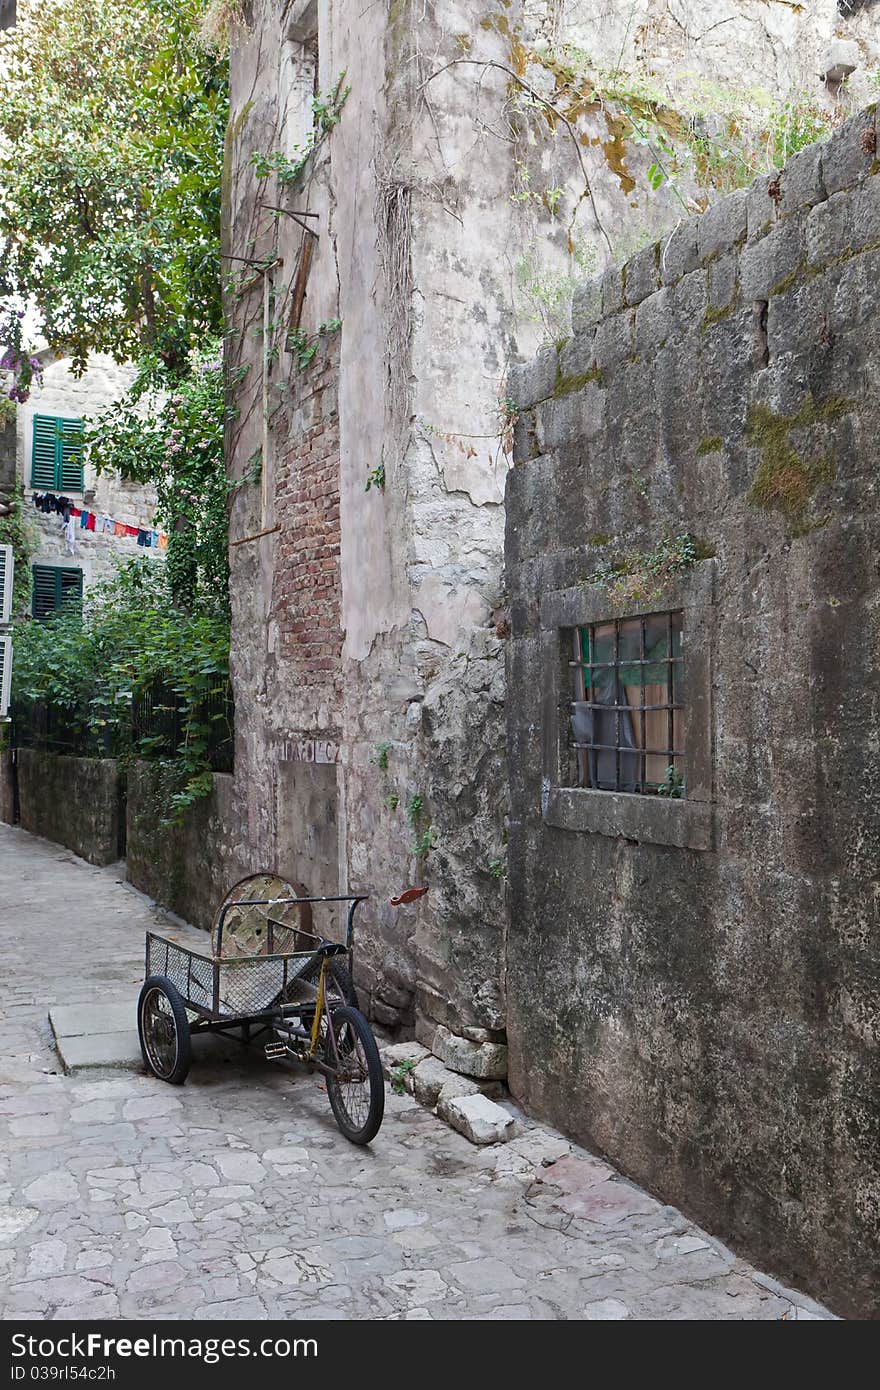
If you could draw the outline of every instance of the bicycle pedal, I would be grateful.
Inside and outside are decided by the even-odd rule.
[[[277,1060],[286,1057],[288,1049],[286,1043],[280,1041],[276,1041],[265,1044],[264,1049],[264,1054],[267,1060]]]

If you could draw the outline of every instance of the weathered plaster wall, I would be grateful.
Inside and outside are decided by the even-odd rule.
[[[880,841],[876,724],[880,643],[876,479],[880,433],[880,179],[873,108],[789,163],[777,181],[760,180],[576,294],[571,340],[516,371],[510,387],[520,408],[515,461],[507,489],[507,572],[514,627],[508,669],[508,750],[512,787],[508,1016],[511,1088],[525,1106],[599,1149],[743,1250],[850,1314],[876,1316],[880,1254],[876,1216],[880,1184],[877,1093],[878,999],[877,857]],[[682,802],[566,789],[567,708],[554,703],[564,629],[609,595],[589,581],[600,565],[688,531],[711,553],[653,608],[685,607],[687,718],[709,749],[697,790]]]
[[[835,37],[857,42],[861,64],[851,83],[851,99],[857,104],[869,96],[868,76],[880,60],[880,41],[876,11],[871,14],[871,1],[861,8],[844,0],[679,0],[631,0],[623,5],[614,0],[551,0],[545,8],[558,15],[556,34],[584,49],[607,69],[648,66],[675,84],[683,73],[698,72],[709,80],[729,87],[737,72],[744,92],[758,88],[785,96],[810,92],[821,93],[819,78],[822,57]],[[732,55],[739,55],[738,69],[732,69]]]
[[[259,449],[265,459],[265,481],[239,493],[231,521],[232,545],[233,669],[237,706],[236,767],[254,862],[300,863],[312,832],[317,794],[326,798],[320,843],[338,887],[370,887],[375,899],[363,916],[360,984],[376,1017],[413,1028],[415,992],[424,1031],[441,1022],[497,1030],[504,1026],[500,989],[503,892],[488,866],[502,854],[501,650],[491,616],[500,599],[503,463],[495,441],[473,450],[450,431],[493,432],[503,352],[505,292],[497,274],[498,246],[506,227],[507,150],[499,145],[489,179],[459,162],[469,82],[449,79],[427,112],[416,98],[421,49],[457,51],[453,39],[409,5],[352,13],[334,4],[292,6],[284,30],[277,5],[257,5],[233,49],[233,104],[226,190],[228,253],[281,257],[271,276],[279,356],[269,364],[270,409],[263,428],[261,343],[246,328],[260,312],[261,284],[230,294],[238,360],[251,363],[229,452],[235,475]],[[341,119],[293,193],[255,180],[249,155],[291,148],[302,108],[289,81],[307,61],[294,35],[312,36],[317,21],[318,87],[331,90],[344,68],[351,89]],[[306,333],[339,316],[342,331],[323,340],[313,363],[301,373],[283,341],[303,235],[292,219],[267,220],[259,204],[277,203],[314,212],[317,232],[301,324]],[[409,882],[424,878],[431,891],[420,907],[394,912],[387,900]],[[488,52],[500,52],[499,36],[477,30],[475,6],[456,5],[456,22],[475,29]],[[433,825],[437,844],[422,864],[410,849]],[[464,370],[460,346],[465,335],[486,368]],[[409,824],[405,808],[416,797],[423,803],[418,826]],[[446,154],[430,150],[439,111]],[[366,488],[368,476],[381,465],[386,486]],[[305,759],[314,761],[314,781],[297,773]],[[481,297],[492,307],[471,313]]]
[[[563,335],[572,282],[625,259],[681,221],[815,139],[876,96],[880,59],[880,27],[876,8],[868,6],[854,13],[832,0],[708,0],[639,0],[621,5],[610,0],[525,0],[524,6],[488,4],[482,21],[507,40],[504,62],[515,76],[504,112],[476,81],[472,97],[472,138],[481,153],[491,139],[511,133],[516,145],[509,196],[517,203],[516,235],[508,253],[511,297],[516,309],[516,347],[528,357],[540,341],[552,342]],[[857,64],[845,86],[823,84],[818,74],[831,51]]]
[[[73,758],[20,747],[16,753],[20,819],[21,826],[35,834],[64,845],[91,863],[103,865],[115,862],[121,854],[122,785],[117,762],[112,759]]]

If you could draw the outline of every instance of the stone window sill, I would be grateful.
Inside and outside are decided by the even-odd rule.
[[[549,790],[542,816],[547,824],[564,830],[591,833],[695,850],[708,850],[714,846],[714,809],[710,803],[577,788],[554,787]]]

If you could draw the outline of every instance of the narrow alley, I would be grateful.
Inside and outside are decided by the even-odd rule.
[[[0,993],[0,1311],[5,1318],[325,1319],[806,1319],[830,1316],[819,1306],[758,1273],[680,1215],[614,1175],[608,1166],[522,1118],[517,1139],[479,1150],[409,1098],[389,1091],[386,1121],[371,1149],[354,1149],[340,1136],[317,1077],[282,1069],[216,1039],[201,1039],[187,1084],[178,1090],[133,1070],[90,1069],[63,1076],[46,1015],[55,1003],[93,1005],[96,1015],[130,999],[132,1024],[142,972],[143,933],[160,917],[149,901],[120,882],[118,870],[94,868],[59,847],[4,825],[0,829],[0,947],[4,963]]]

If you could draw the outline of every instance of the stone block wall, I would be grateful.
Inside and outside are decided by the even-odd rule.
[[[161,773],[157,765],[142,761],[131,768],[128,774],[126,816],[127,822],[126,877],[138,889],[195,926],[210,931],[215,912],[228,888],[254,869],[237,838],[237,815],[231,774],[214,773],[212,793],[192,804],[181,823],[171,832],[161,822]]]
[[[23,829],[63,845],[92,864],[104,865],[116,862],[121,854],[122,784],[117,760],[67,757],[21,747],[16,753],[20,822]]]
[[[126,856],[126,877],[135,887],[189,922],[207,931],[225,891],[254,868],[236,833],[238,819],[231,775],[215,773],[212,793],[194,804],[172,833],[161,821],[166,807],[159,764],[135,763],[125,775],[116,760],[70,757],[24,748],[15,753],[21,828],[62,845],[93,864],[108,865]],[[12,824],[14,805],[11,754],[0,752],[0,820]]]
[[[850,119],[824,147],[803,150],[776,176],[760,179],[576,293],[569,341],[515,371],[510,391],[518,408],[515,467],[508,479],[506,557],[513,632],[508,665],[508,750],[512,796],[507,971],[510,1085],[526,1107],[615,1159],[630,1174],[752,1256],[849,1315],[876,1316],[880,1269],[877,1074],[880,1009],[876,867],[880,844],[877,722],[880,591],[876,478],[880,456],[880,180],[877,115],[873,107]],[[601,617],[683,611],[688,750],[702,746],[680,801],[574,787],[568,731],[570,628]],[[659,586],[646,572],[659,544],[689,534],[699,558]],[[641,592],[620,601],[595,575],[622,567],[642,573]]]

